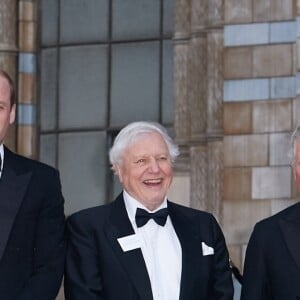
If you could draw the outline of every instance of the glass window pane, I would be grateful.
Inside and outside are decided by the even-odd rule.
[[[57,49],[47,49],[42,51],[41,56],[41,83],[40,112],[40,116],[41,130],[53,130],[56,128],[57,118],[56,110],[57,106],[57,97],[56,93],[57,87]]]
[[[106,186],[107,164],[107,157],[106,136],[104,132],[85,132],[83,133],[68,133],[59,135],[59,168],[61,172],[63,191],[65,198],[65,210],[67,215],[84,208],[95,206],[106,202]]]
[[[106,40],[108,35],[108,0],[61,0],[60,25],[60,42],[64,44],[66,43],[91,42]]]
[[[158,121],[159,115],[159,42],[148,42],[146,43],[118,44],[113,46],[112,53],[112,67],[111,102],[111,126],[122,126],[128,123],[137,120],[149,120]]]
[[[51,45],[55,45],[57,42],[58,24],[57,19],[58,21],[58,0],[42,0],[41,3],[41,37],[42,45],[47,46]]]
[[[61,49],[60,86],[59,97],[60,105],[59,124],[60,128],[86,128],[104,126],[106,125],[107,101],[107,46],[81,46],[79,47],[66,47]]]
[[[113,0],[113,9],[112,13],[113,17],[112,26],[112,36],[114,40],[119,39],[132,39],[143,38],[158,37],[160,28],[160,0],[132,0],[128,1],[120,0]]]
[[[163,124],[173,124],[174,116],[174,108],[173,85],[173,44],[171,40],[163,42],[163,71],[162,94],[162,118]]]
[[[163,0],[164,9],[163,10],[163,31],[165,35],[170,35],[174,32],[174,28],[175,10],[175,0]]]
[[[56,148],[57,144],[56,135],[54,134],[42,134],[40,137],[40,161],[44,162],[45,163],[54,167],[56,167]]]

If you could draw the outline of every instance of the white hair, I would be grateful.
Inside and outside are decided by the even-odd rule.
[[[179,149],[172,139],[168,134],[165,128],[161,125],[155,122],[140,121],[138,122],[134,122],[129,124],[122,129],[116,137],[112,146],[109,152],[109,156],[110,162],[113,166],[120,164],[122,160],[122,155],[125,149],[129,146],[144,134],[151,133],[155,132],[161,135],[164,140],[166,144],[172,161],[174,162],[176,158],[179,154]]]

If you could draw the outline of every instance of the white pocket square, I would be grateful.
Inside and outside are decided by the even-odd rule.
[[[212,255],[214,254],[214,249],[211,247],[207,245],[203,242],[202,243],[202,252],[203,256]]]

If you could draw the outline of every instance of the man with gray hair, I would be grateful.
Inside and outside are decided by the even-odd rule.
[[[300,299],[300,202],[272,216],[259,222],[255,226],[248,245],[246,253],[241,299],[244,300],[279,300]],[[297,190],[300,191],[300,126],[292,133],[292,165],[295,182]]]
[[[178,205],[167,200],[167,193],[173,178],[172,165],[179,153],[178,148],[161,125],[150,122],[134,122],[122,129],[116,138],[110,152],[110,162],[123,187],[123,191],[114,202],[103,206],[84,210],[71,216],[68,221],[68,243],[65,280],[65,294],[67,300],[180,300],[232,300],[233,290],[228,254],[223,235],[215,219],[211,214]]]

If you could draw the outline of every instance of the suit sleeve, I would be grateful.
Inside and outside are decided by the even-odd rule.
[[[95,242],[93,238],[92,228],[86,222],[82,220],[78,214],[76,214],[69,218],[67,224],[67,231],[68,241],[65,274],[65,284],[64,282],[66,300],[104,300],[98,256],[98,253]]]
[[[64,200],[61,191],[61,185],[58,171],[51,169],[53,171],[47,174],[46,178],[42,178],[47,182],[46,187],[43,187],[43,202],[38,217],[35,236],[33,254],[33,270],[30,278],[15,300],[54,300],[60,287],[63,275],[65,251],[64,230],[65,223],[64,208]],[[47,173],[44,173],[40,176],[43,176]]]
[[[212,216],[213,220],[214,238],[215,238],[213,268],[213,300],[233,300],[233,288],[232,275],[229,263],[229,257],[225,241],[225,239],[220,227],[215,219]]]
[[[270,291],[268,281],[267,269],[266,264],[264,246],[264,235],[261,229],[258,225],[256,225],[250,238],[246,252],[245,262],[244,266],[243,283],[242,287],[241,300],[265,300],[270,299]]]

